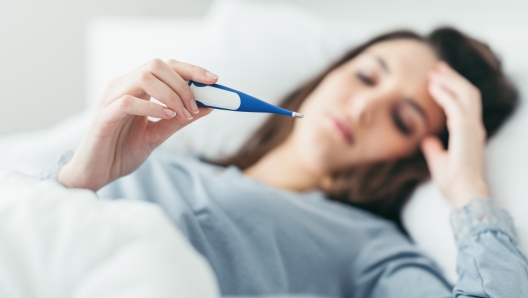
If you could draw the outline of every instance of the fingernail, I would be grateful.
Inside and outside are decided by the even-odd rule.
[[[191,100],[189,106],[190,104],[190,107],[192,111],[194,114],[198,114],[199,112],[199,110],[195,100]]]
[[[192,120],[193,118],[191,114],[186,110],[188,109],[182,108],[183,113],[187,119],[188,120]]]
[[[172,116],[173,118],[176,114],[177,113],[169,109],[165,108],[164,111],[164,113],[168,116],[172,118]]]
[[[219,77],[217,75],[212,73],[208,71],[206,71],[205,74],[206,77],[211,78],[215,78]]]

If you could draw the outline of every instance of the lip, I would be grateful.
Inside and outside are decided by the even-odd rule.
[[[348,145],[353,145],[355,140],[353,131],[351,127],[351,124],[347,118],[341,115],[334,114],[331,117],[337,129],[340,133]]]

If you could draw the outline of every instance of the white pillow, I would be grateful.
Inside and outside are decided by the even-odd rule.
[[[278,2],[267,3],[244,1],[217,1],[212,7],[207,18],[209,27],[206,37],[195,48],[179,59],[193,64],[199,65],[219,75],[219,83],[239,90],[271,103],[276,103],[297,87],[325,68],[343,52],[337,35],[327,34],[332,31],[313,15],[290,4]],[[166,149],[181,153],[183,143],[187,152],[196,152],[211,158],[228,155],[235,152],[253,131],[267,118],[268,114],[238,113],[216,110],[209,116],[192,124],[191,128],[179,132],[162,146]]]

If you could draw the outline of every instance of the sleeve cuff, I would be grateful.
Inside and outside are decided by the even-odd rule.
[[[460,248],[462,246],[473,237],[481,233],[488,231],[502,232],[508,236],[514,241],[517,242],[517,238],[514,226],[513,220],[507,211],[502,208],[492,199],[473,198],[467,205],[462,208],[454,210],[451,215],[451,223],[457,244]]]
[[[53,180],[60,184],[64,186],[59,180],[58,182],[58,173],[61,168],[71,160],[74,154],[74,151],[68,151],[64,153],[54,162],[53,162],[46,167],[46,169],[39,173],[34,176],[36,179],[43,180]]]

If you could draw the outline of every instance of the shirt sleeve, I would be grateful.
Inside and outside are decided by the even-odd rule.
[[[458,248],[457,269],[459,279],[454,288],[453,297],[528,297],[528,260],[525,254],[520,250],[512,219],[507,211],[499,207],[493,199],[473,199],[467,206],[452,213],[451,220]]]
[[[387,229],[376,234],[352,266],[353,296],[378,298],[385,297],[515,297],[528,297],[528,260],[518,246],[512,219],[509,214],[492,199],[475,198],[463,208],[453,211],[451,221],[458,249],[457,268],[459,279],[454,287],[446,280],[438,266],[402,235],[391,229]]]
[[[35,175],[34,174],[34,178],[41,180],[52,180],[63,186],[65,185],[59,181],[58,178],[58,174],[59,170],[73,158],[74,152],[72,151],[66,151],[68,152],[63,153],[58,159],[52,162],[41,172]]]

